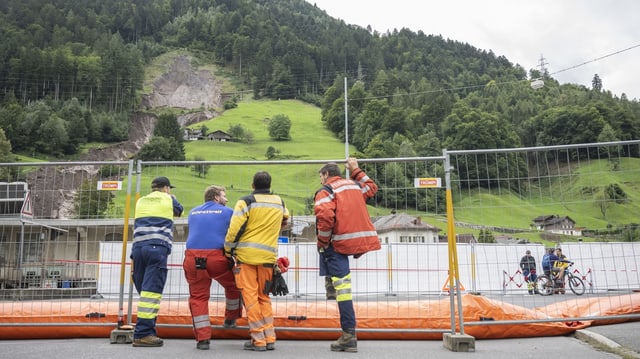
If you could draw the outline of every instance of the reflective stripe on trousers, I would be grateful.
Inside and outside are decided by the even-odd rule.
[[[342,331],[350,332],[356,328],[356,324],[355,311],[353,306],[352,295],[351,275],[350,273],[343,277],[331,277],[332,282],[337,294],[336,298],[340,314],[340,320]]]
[[[156,321],[160,307],[160,303],[162,298],[162,294],[167,278],[167,260],[170,249],[164,246],[155,244],[146,244],[143,242],[135,244],[132,248],[131,257],[133,260],[133,271],[132,278],[136,289],[140,295],[137,308],[137,318],[134,333],[136,339],[151,335],[157,335],[156,328]]]

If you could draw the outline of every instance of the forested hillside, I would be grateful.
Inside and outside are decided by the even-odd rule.
[[[524,69],[491,52],[478,49],[460,39],[451,40],[405,29],[381,34],[331,18],[325,12],[302,0],[166,0],[162,1],[122,0],[24,0],[0,2],[0,88],[3,94],[0,112],[0,161],[11,160],[7,148],[17,153],[40,153],[61,157],[75,154],[85,142],[116,142],[125,139],[131,113],[140,110],[144,67],[159,55],[180,47],[230,72],[237,80],[237,91],[251,89],[255,98],[297,98],[320,106],[325,125],[341,139],[344,135],[344,77],[347,81],[350,141],[367,157],[422,156],[439,155],[442,148],[469,149],[549,145],[635,139],[640,138],[640,103],[623,95],[602,91],[602,80],[594,73],[592,89],[574,85],[560,85],[542,69]],[[535,91],[530,85],[531,79],[541,78],[546,86]]]

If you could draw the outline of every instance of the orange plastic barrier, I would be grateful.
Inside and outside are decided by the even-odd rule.
[[[86,337],[99,338],[109,338],[111,331],[116,328],[118,308],[118,302],[104,301],[79,302],[67,301],[55,302],[45,305],[41,302],[6,302],[0,303],[0,339],[49,339]],[[441,333],[429,333],[410,332],[417,329],[434,329],[446,331],[451,328],[449,297],[437,300],[430,300],[395,302],[354,302],[359,329],[377,328],[398,330],[394,333],[360,331],[358,337],[364,340],[383,340],[404,339],[437,340],[443,338]],[[465,322],[476,322],[482,320],[530,320],[554,318],[568,318],[584,316],[602,316],[640,313],[640,293],[610,297],[573,299],[569,301],[554,303],[542,308],[530,309],[476,295],[466,294],[461,297]],[[326,340],[334,339],[339,330],[339,317],[336,303],[332,301],[304,302],[292,302],[274,301],[274,312],[277,334],[280,339],[303,339]],[[625,320],[602,320],[582,322],[549,322],[478,326],[474,325],[465,326],[465,333],[479,339],[538,337],[565,335],[592,325],[608,324]],[[191,318],[186,301],[166,301],[162,303],[158,324],[191,325]],[[193,338],[192,328],[158,327],[158,335],[165,338]],[[225,329],[214,327],[213,337],[223,339],[247,338],[247,328]],[[223,320],[223,312],[220,305],[210,305],[211,320],[214,326],[220,326]],[[305,331],[304,328],[336,329],[334,331]],[[33,323],[33,326],[11,326],[11,323]],[[238,325],[246,327],[246,318],[238,320]],[[410,331],[401,332],[402,328]]]

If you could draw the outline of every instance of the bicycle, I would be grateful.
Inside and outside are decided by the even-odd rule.
[[[551,277],[550,274],[545,273],[544,275],[538,276],[535,282],[535,287],[540,295],[545,296],[550,295],[559,290],[564,291],[565,283],[568,283],[569,288],[574,294],[579,296],[584,294],[586,290],[583,280],[577,276],[570,272],[570,268],[575,263],[571,262],[568,266],[564,268],[564,282]]]

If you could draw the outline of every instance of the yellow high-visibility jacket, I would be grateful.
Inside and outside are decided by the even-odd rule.
[[[227,234],[225,240],[225,253],[229,255],[233,254],[239,262],[253,265],[272,264],[276,263],[278,239],[282,226],[289,217],[288,211],[280,197],[271,193],[267,190],[256,190],[252,194],[243,197],[236,203]]]
[[[181,215],[183,208],[177,201],[168,194],[160,191],[154,191],[149,194],[138,199],[135,210],[134,234],[133,239],[134,243],[150,240],[155,241],[159,244],[164,244],[171,249],[173,238],[173,217]]]

